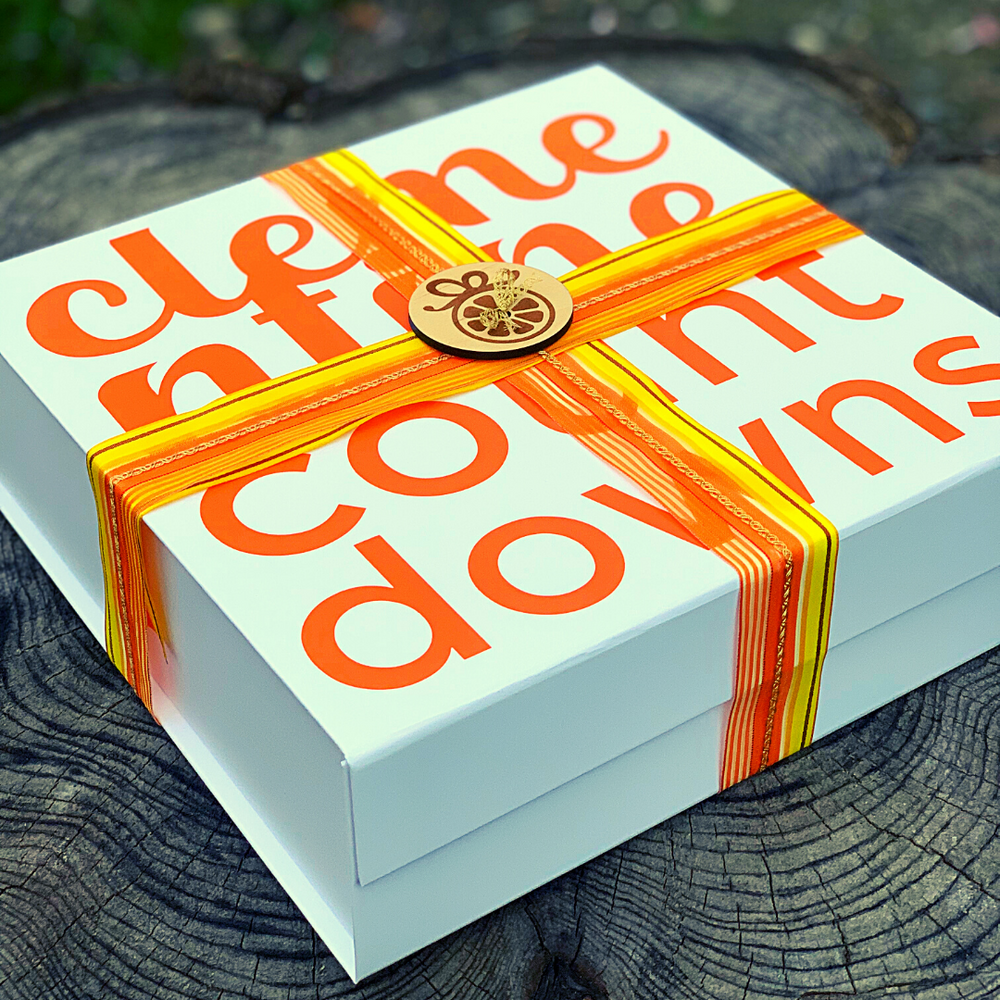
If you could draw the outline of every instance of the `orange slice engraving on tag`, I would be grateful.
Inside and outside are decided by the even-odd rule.
[[[558,279],[541,270],[523,265],[514,266],[499,262],[476,262],[446,269],[426,280],[414,291],[409,304],[410,325],[420,340],[444,352],[468,358],[495,359],[524,355],[549,347],[564,334],[572,321],[573,303],[571,295]]]

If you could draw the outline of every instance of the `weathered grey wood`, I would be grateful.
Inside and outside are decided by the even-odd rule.
[[[871,236],[992,311],[1000,312],[1000,173],[978,164],[924,164],[891,172],[878,184],[868,185],[828,200],[829,207],[858,224]]]
[[[525,998],[563,1000],[867,996],[939,1000],[1000,994],[1000,725],[1000,650],[980,658],[749,781],[694,808],[354,988],[173,745],[153,723],[12,530],[0,521],[0,998],[283,998]],[[742,55],[691,53],[668,58],[617,56],[609,61],[799,186],[831,203],[906,254],[998,310],[996,221],[1000,178],[970,166],[895,167],[900,142],[862,119],[855,99],[806,70]],[[524,84],[560,67],[523,65],[479,72],[310,124],[264,123],[251,112],[229,108],[187,108],[165,99],[42,121],[0,147],[0,256],[11,256],[260,172],[274,166]]]
[[[533,62],[470,72],[446,82],[406,92],[374,104],[364,104],[326,120],[300,124],[283,121],[266,124],[255,111],[229,107],[187,107],[166,99],[46,119],[0,147],[0,219],[0,259],[41,247],[252,177],[271,169],[509,91],[575,68],[579,59],[545,63]],[[854,99],[803,69],[771,65],[747,55],[719,56],[691,53],[671,57],[610,55],[605,61],[809,194],[821,199],[876,181],[888,169],[894,153],[892,141],[862,118]]]

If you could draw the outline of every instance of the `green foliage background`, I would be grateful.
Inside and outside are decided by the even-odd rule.
[[[0,115],[69,95],[88,85],[165,78],[175,73],[188,54],[254,62],[268,69],[301,74],[310,85],[356,88],[406,68],[417,68],[479,50],[503,48],[532,33],[550,36],[651,35],[779,45],[872,72],[900,89],[908,106],[923,120],[961,144],[1000,150],[1000,0],[490,0],[478,3],[467,0],[0,0]]]
[[[57,0],[0,0],[0,44],[5,52],[0,73],[0,110],[7,111],[38,94],[77,88],[83,84],[141,76],[147,69],[172,70],[187,44],[181,25],[190,0],[101,0],[89,3],[84,0],[62,3]]]
[[[175,71],[185,54],[200,47],[191,25],[191,13],[208,9],[214,13],[231,11],[245,42],[245,54],[267,62],[269,42],[287,23],[339,5],[328,0],[292,0],[263,4],[245,0],[226,0],[208,5],[186,0],[0,0],[0,115],[35,97],[72,92],[87,85],[165,76]]]

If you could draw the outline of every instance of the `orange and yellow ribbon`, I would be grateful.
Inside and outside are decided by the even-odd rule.
[[[152,704],[146,637],[147,599],[139,531],[143,517],[159,506],[320,447],[372,417],[408,403],[437,399],[507,379],[578,440],[641,486],[738,572],[741,583],[737,658],[722,777],[724,788],[807,744],[812,736],[822,663],[827,643],[837,551],[836,528],[757,462],[686,415],[656,384],[600,340],[747,279],[767,267],[858,234],[857,230],[795,190],[760,196],[713,216],[604,256],[560,277],[574,299],[574,324],[549,351],[498,361],[469,360],[440,353],[408,333],[223,397],[199,409],[114,437],[89,451],[88,466],[97,504],[106,592],[108,654],[151,710]],[[406,298],[426,278],[446,267],[491,259],[430,210],[385,181],[354,155],[341,150],[267,176]]]

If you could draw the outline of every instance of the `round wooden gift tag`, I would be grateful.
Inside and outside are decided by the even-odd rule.
[[[564,334],[572,321],[573,303],[570,294],[558,279],[536,268],[499,262],[484,262],[457,266],[437,273],[419,286],[409,300],[409,324],[420,339],[446,353],[477,359],[497,359],[523,355],[548,347]]]

